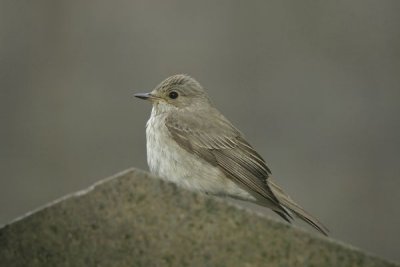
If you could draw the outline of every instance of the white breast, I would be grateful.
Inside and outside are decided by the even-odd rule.
[[[224,175],[222,171],[218,168],[201,159],[196,155],[189,153],[178,145],[172,138],[165,124],[166,113],[157,114],[153,109],[152,114],[146,125],[147,151],[147,160],[151,172],[164,179],[175,183],[188,189],[222,195],[228,195],[247,199],[252,198],[249,194],[238,186]]]

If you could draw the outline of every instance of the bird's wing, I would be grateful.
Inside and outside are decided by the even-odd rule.
[[[215,166],[217,166],[230,178],[260,201],[267,200],[276,208],[281,212],[281,206],[269,187],[267,181],[270,171],[261,157],[244,138],[240,132],[226,119],[219,112],[216,111],[212,112],[207,112],[208,116],[201,114],[195,114],[180,112],[171,113],[166,119],[165,123],[172,137],[179,145],[190,153],[194,153],[204,160]],[[286,214],[286,212],[283,208],[282,212]]]
[[[199,156],[199,157],[213,165],[218,167],[224,172],[227,177],[231,179],[257,199],[257,202],[262,205],[267,205],[288,222],[290,222],[291,216],[286,209],[290,210],[294,214],[314,227],[326,236],[328,231],[326,227],[297,204],[279,187],[268,178],[271,173],[265,162],[261,157],[244,138],[242,134],[226,119],[217,111],[213,112],[207,112],[207,116],[197,113],[195,114],[178,112],[170,114],[166,119],[166,125],[173,139],[184,149]]]

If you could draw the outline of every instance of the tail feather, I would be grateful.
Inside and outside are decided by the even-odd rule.
[[[292,218],[293,219],[291,215],[287,212],[285,213],[279,210],[274,210],[275,214],[276,213],[283,218],[286,222],[291,223]]]
[[[328,230],[325,226],[314,217],[303,209],[303,208],[294,202],[279,186],[272,182],[272,181],[269,177],[268,182],[268,183],[273,193],[279,201],[281,205],[293,213],[298,217],[309,224],[315,228],[323,234],[327,236],[329,231]]]

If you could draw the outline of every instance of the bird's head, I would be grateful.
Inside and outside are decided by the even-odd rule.
[[[153,106],[157,106],[161,105],[165,109],[184,109],[189,107],[194,109],[198,109],[210,106],[211,102],[208,96],[200,84],[194,79],[187,75],[183,74],[178,74],[170,77],[166,79],[157,86],[154,90],[149,93],[141,93],[135,94],[135,97],[142,99],[148,100],[152,102]]]

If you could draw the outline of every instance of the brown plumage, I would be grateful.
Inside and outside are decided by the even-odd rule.
[[[173,138],[180,146],[189,152],[197,155],[211,164],[218,167],[231,179],[257,199],[256,203],[269,207],[282,217],[289,222],[292,218],[286,209],[288,209],[297,216],[311,225],[326,235],[328,230],[315,218],[308,213],[291,199],[284,191],[269,179],[271,173],[264,160],[244,138],[242,134],[225,118],[214,108],[212,112],[207,112],[207,117],[203,114],[179,113],[171,113],[166,119],[165,123]],[[198,120],[190,120],[191,116],[197,116]]]
[[[326,235],[328,231],[326,227],[297,204],[278,186],[271,179],[271,172],[264,160],[245,139],[242,133],[233,126],[213,105],[205,92],[198,82],[186,75],[176,75],[168,78],[159,85],[150,94],[138,94],[137,97],[151,100],[153,104],[153,109],[151,117],[147,125],[147,138],[148,160],[150,168],[154,173],[167,179],[183,185],[190,189],[225,195],[250,201],[270,208],[290,223],[293,214],[313,226],[322,233]],[[206,177],[211,175],[216,177]]]

